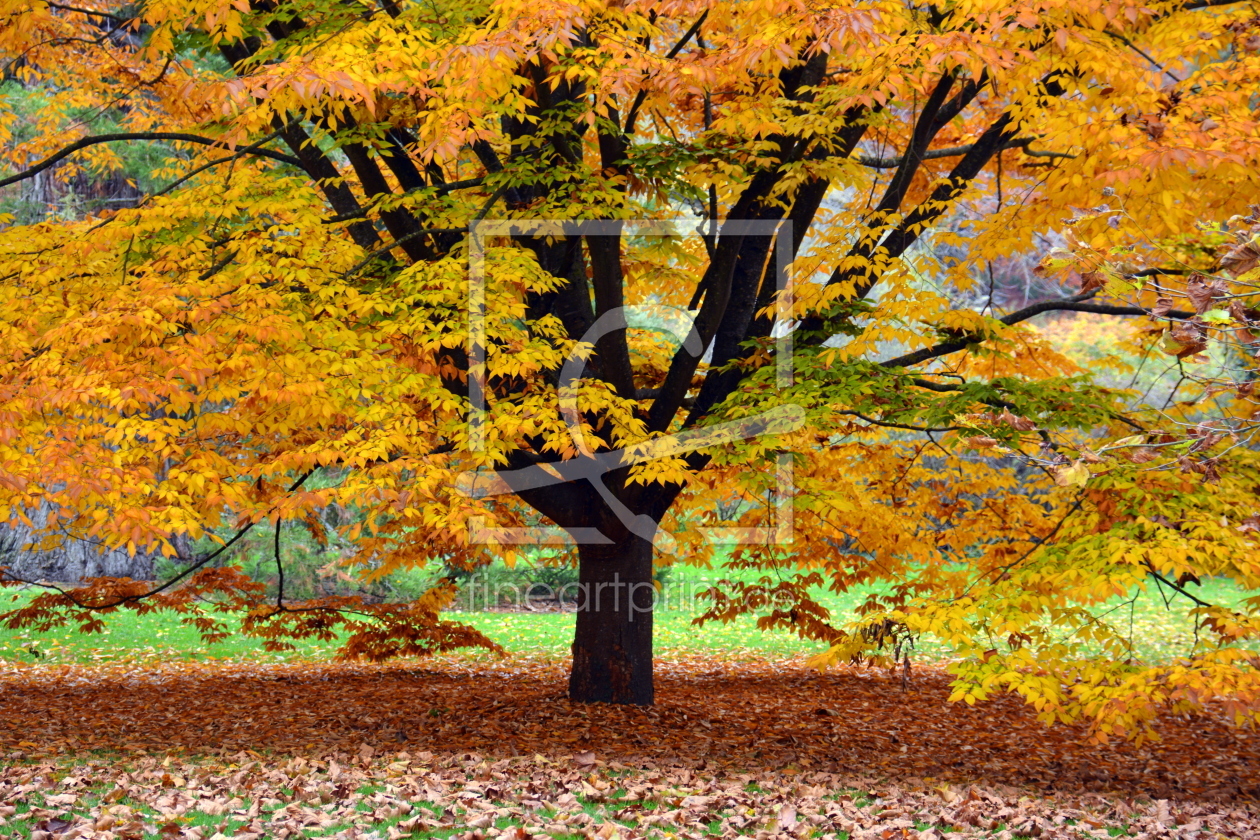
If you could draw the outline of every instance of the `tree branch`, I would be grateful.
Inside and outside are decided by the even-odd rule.
[[[672,60],[683,48],[690,39],[696,35],[707,18],[709,11],[705,10],[666,55],[664,60]],[[623,134],[628,135],[634,134],[638,115],[642,105],[646,98],[647,90],[641,87],[627,115]]]
[[[1197,606],[1211,608],[1216,608],[1217,605],[1205,601],[1197,597],[1188,591],[1183,587],[1170,580],[1155,570],[1152,564],[1149,561],[1145,564],[1149,574],[1157,580],[1167,585],[1172,589],[1194,602]]]
[[[104,18],[119,24],[124,24],[130,21],[132,18],[126,18],[106,12],[75,7],[53,2],[47,2],[48,8],[69,12]]]
[[[915,130],[916,138],[872,217],[870,228],[849,251],[833,272],[827,286],[851,279],[855,281],[855,298],[864,299],[878,282],[879,276],[871,262],[878,251],[887,260],[897,259],[918,239],[931,223],[940,217],[1001,148],[1014,139],[1016,121],[1011,112],[1005,112],[989,126],[930,195],[916,206],[886,236],[879,231],[880,221],[899,209],[908,184],[900,181],[904,171],[918,165],[919,156],[926,150],[926,142],[919,140],[929,107],[925,106]],[[1042,81],[1047,96],[1061,96],[1065,90],[1051,74]],[[801,321],[801,329],[812,332],[821,332],[823,320],[815,315]],[[865,264],[859,268],[845,268],[856,263]],[[816,335],[813,340],[820,342],[826,337]],[[929,133],[926,138],[929,143],[934,134]]]
[[[243,155],[252,153],[256,149],[278,137],[282,133],[278,130],[247,147],[238,149],[235,153],[206,163],[195,168],[151,195],[146,197],[145,201],[168,193],[202,172],[226,162],[238,159]]]
[[[370,252],[358,263],[350,269],[343,273],[342,278],[348,278],[356,274],[375,259],[403,245],[404,241],[408,241],[424,235],[433,234],[462,233],[467,231],[466,227],[456,228],[422,229],[413,231],[398,239]]]
[[[427,185],[419,188],[405,191],[411,193],[427,190],[438,196],[444,195],[451,192],[478,187],[484,184],[485,178],[478,177],[439,185]],[[361,212],[349,214],[341,214],[320,220],[325,224],[332,224],[366,218],[372,208],[370,206]]]
[[[930,144],[940,129],[936,118],[943,106],[955,80],[953,72],[946,72],[938,80],[917,118],[907,151],[901,158],[880,202],[873,215],[873,224],[879,224],[884,216],[900,207],[914,175],[922,162]]]
[[[1150,316],[1151,311],[1141,307],[1086,303],[1097,294],[1095,290],[1072,298],[1040,302],[1020,309],[997,320],[1008,326],[1024,321],[1043,313],[1053,311],[1070,311],[1122,316]],[[906,367],[963,350],[983,339],[983,336],[973,335],[925,348],[879,363],[882,367]],[[1193,318],[1193,313],[1172,310],[1166,316],[1172,318]]]
[[[259,523],[255,520],[240,527],[234,535],[215,551],[190,564],[181,572],[169,580],[143,593],[120,598],[110,603],[93,605],[81,603],[69,592],[54,585],[37,584],[54,590],[67,598],[78,608],[90,610],[104,610],[139,601],[165,591],[214,560],[228,550],[251,531]],[[285,492],[291,493],[299,488],[320,468],[316,466],[299,477]],[[5,572],[4,577],[21,582],[29,582],[10,576]]]
[[[596,323],[606,317],[615,318],[615,322],[606,326],[596,340],[596,357],[600,377],[611,384],[622,398],[633,398],[635,390],[626,334],[627,327],[622,312],[624,301],[624,284],[620,236],[587,235],[585,239],[591,267],[591,284],[594,290]]]
[[[434,251],[413,234],[422,231],[423,227],[415,216],[405,208],[396,207],[381,212],[381,218],[390,234],[394,236],[396,245],[400,246],[413,262],[425,261],[434,257]],[[340,149],[349,161],[369,200],[395,195],[377,164],[364,144],[353,142],[343,144]],[[325,119],[323,129],[332,135],[331,127]]]
[[[913,208],[886,237],[880,237],[873,229],[862,241],[850,251],[850,257],[859,257],[868,263],[878,250],[883,252],[888,260],[897,259],[915,242],[930,223],[939,218],[988,162],[1009,139],[1007,133],[1013,120],[1007,112],[997,119],[968,150],[946,178],[926,199]],[[864,299],[874,287],[878,279],[867,266],[865,278],[858,280],[855,290],[857,299]],[[899,209],[902,195],[896,196],[896,204],[889,204],[887,194],[877,211],[876,218]],[[829,286],[855,274],[852,270],[843,270],[839,265],[828,281]]]
[[[943,427],[924,427],[881,420],[870,417],[860,412],[849,410],[836,412],[842,415],[856,417],[874,426],[921,432],[942,432],[956,431],[964,427],[955,426]]]
[[[220,272],[233,262],[238,254],[234,249],[226,254],[198,277],[199,282],[203,282],[210,279]]]
[[[1128,38],[1118,33],[1113,32],[1109,30],[1104,30],[1105,34],[1124,45],[1143,58],[1158,70],[1169,77],[1173,82],[1178,83],[1184,81],[1165,67],[1153,57],[1139,47]]]
[[[141,140],[185,142],[217,147],[222,147],[222,141],[198,135],[173,132],[125,132],[100,135],[83,138],[65,147],[39,163],[8,178],[0,179],[0,188],[31,178],[78,151],[98,144],[111,142]],[[271,159],[301,168],[303,168],[300,160],[294,157],[270,150],[248,147],[241,152]]]
[[[984,88],[988,87],[991,81],[988,70],[984,68],[977,79],[967,79],[960,86],[958,91],[939,111],[936,118],[939,127],[943,127],[959,115]]]
[[[1219,7],[1222,6],[1233,5],[1244,2],[1248,2],[1248,0],[1194,0],[1183,6],[1183,10],[1194,10]]]
[[[1022,148],[1025,154],[1034,157],[1042,157],[1074,159],[1078,156],[1060,152],[1031,150],[1026,147],[1035,141],[1035,138],[1018,138],[1003,145],[1000,151],[1016,148]],[[927,160],[962,156],[972,151],[976,144],[969,144],[927,151],[920,156],[921,160]],[[857,161],[864,166],[877,169],[888,169],[900,166],[904,162],[905,157],[887,158],[864,156],[858,156]]]
[[[752,217],[755,209],[771,192],[779,177],[775,172],[764,170],[756,173],[733,206],[719,236],[714,255],[699,282],[704,288],[703,298],[686,340],[677,348],[658,396],[649,410],[648,424],[650,431],[663,431],[670,425],[690,386],[692,377],[708,345],[715,335],[729,300],[734,273],[745,236],[739,229],[741,221]]]
[[[407,147],[416,145],[415,138],[403,129],[395,128],[386,132],[385,138],[386,146],[380,155],[397,179],[404,192],[422,189],[428,185],[407,152]],[[436,169],[430,172],[431,176],[437,174]]]
[[[297,120],[290,121],[277,114],[272,118],[272,127],[279,131],[284,142],[300,162],[301,167],[323,195],[336,214],[349,214],[362,212],[361,206],[337,166],[317,145]],[[258,37],[250,36],[241,41],[219,43],[219,52],[229,65],[239,72],[243,72],[254,59],[261,47]],[[365,250],[371,250],[379,245],[381,238],[372,224],[366,220],[349,224],[347,229],[355,243]]]
[[[769,200],[785,175],[783,164],[804,152],[808,143],[793,136],[778,135],[773,138],[780,151],[780,159],[755,173],[732,207],[715,245],[712,257],[692,301],[693,306],[703,298],[687,340],[675,352],[658,397],[649,410],[648,425],[652,431],[662,431],[669,426],[683,402],[701,358],[710,342],[714,342],[714,369],[724,364],[723,357],[733,357],[753,318],[764,271],[765,259],[772,237],[746,235],[741,228],[748,220],[780,221],[786,211]],[[803,102],[813,101],[810,90],[825,77],[827,54],[819,53],[784,71],[780,73],[785,99]],[[698,399],[691,414],[704,411]],[[706,385],[714,375],[712,369],[706,376]],[[854,145],[861,136],[860,131],[853,139]]]
[[[746,341],[769,337],[773,331],[775,317],[757,314],[770,309],[779,290],[776,273],[766,269],[765,253],[776,246],[768,242],[758,269],[760,286],[749,318],[727,342],[720,337],[715,343],[712,366],[682,427],[687,428],[699,422],[712,407],[720,403],[736,389],[749,372],[737,366],[717,371],[738,355],[747,357]],[[797,190],[787,217],[791,225],[791,260],[795,258],[830,186],[830,180],[816,178],[806,182]],[[839,131],[834,153],[842,158],[850,155],[867,130],[866,108],[859,106],[845,113],[843,128]],[[823,146],[818,146],[809,156],[821,159],[831,154]],[[776,258],[772,257],[769,265],[775,265]],[[741,249],[741,262],[746,256]]]

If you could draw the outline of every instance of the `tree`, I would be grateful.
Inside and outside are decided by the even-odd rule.
[[[44,551],[28,551],[23,548],[31,542],[47,510],[34,510],[27,513],[36,528],[28,528],[21,524],[0,531],[0,554],[3,564],[14,577],[38,581],[81,582],[100,576],[152,579],[155,556],[145,553],[129,554],[125,549],[103,550],[99,544],[83,540],[63,540],[56,550]]]
[[[718,511],[735,512],[744,539],[733,560],[790,575],[714,592],[709,619],[762,610],[764,620],[835,644],[823,664],[927,632],[957,645],[960,698],[1007,686],[1060,717],[1119,715],[1120,729],[1167,702],[1192,706],[1219,688],[1254,713],[1257,664],[1238,643],[1257,631],[1254,613],[1193,604],[1228,643],[1183,665],[1188,684],[1125,658],[1118,634],[1097,630],[1105,651],[1084,663],[1051,630],[1108,627],[1087,607],[1156,579],[1184,594],[1187,574],[1228,574],[1253,589],[1260,573],[1248,552],[1249,449],[1223,461],[1208,451],[1247,438],[1250,409],[1203,420],[1229,397],[1250,404],[1243,370],[1212,377],[1205,402],[1170,413],[1130,407],[1036,337],[1026,322],[1050,310],[1146,317],[1179,362],[1205,348],[1208,330],[1248,330],[1252,313],[1213,306],[1251,276],[1213,274],[1213,253],[1255,186],[1256,17],[1247,3],[1005,3],[604,2],[376,3],[324,0],[66,5],[33,0],[9,7],[1,41],[13,86],[71,91],[77,107],[116,115],[122,131],[99,134],[50,103],[34,140],[9,147],[13,184],[65,159],[108,169],[118,142],[165,141],[171,182],[131,209],[2,232],[4,366],[3,517],[48,502],[58,526],[132,548],[299,519],[332,502],[357,505],[360,557],[387,568],[433,560],[475,565],[489,544],[509,556],[548,522],[575,539],[586,600],[578,616],[570,694],[575,700],[651,703],[651,570],[663,551],[708,563]],[[1036,251],[1045,235],[1065,237],[1042,266],[1078,289],[999,316],[982,291],[993,261]],[[878,579],[896,584],[849,627],[836,627],[808,593],[820,581],[839,589]],[[286,619],[281,603],[253,613],[262,626]],[[1209,535],[1185,523],[1226,520]],[[674,307],[645,321],[644,305]]]

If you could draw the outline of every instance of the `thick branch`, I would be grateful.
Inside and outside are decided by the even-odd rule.
[[[863,242],[850,251],[850,257],[861,257],[868,265],[864,270],[867,275],[855,288],[856,297],[865,298],[879,279],[870,269],[869,262],[879,250],[888,260],[899,258],[921,235],[931,223],[943,215],[957,197],[1010,138],[1008,134],[1012,120],[1011,114],[1003,114],[971,147],[943,182],[936,187],[928,198],[919,204],[882,240],[873,232],[864,238]],[[851,276],[851,272],[838,267],[829,280],[829,285]],[[899,197],[897,205],[887,208],[885,212],[895,211],[901,202]]]
[[[430,259],[435,255],[416,234],[423,227],[410,212],[399,207],[381,212],[381,217],[389,233],[395,237],[396,244],[400,246],[411,260],[418,262]],[[374,199],[393,194],[380,168],[372,158],[366,146],[358,143],[345,143],[342,149],[359,179],[368,197]]]
[[[683,403],[705,349],[715,340],[714,367],[719,366],[734,355],[751,322],[772,237],[748,237],[741,228],[747,220],[780,221],[785,213],[769,201],[785,174],[780,164],[804,152],[806,142],[790,136],[778,135],[774,139],[780,151],[780,158],[755,174],[730,211],[714,250],[708,268],[698,284],[703,290],[703,300],[688,338],[677,350],[660,391],[649,412],[649,428],[655,432],[666,429]],[[780,73],[785,98],[805,103],[812,100],[812,90],[826,74],[827,55],[821,52]]]
[[[1247,0],[1194,0],[1186,4],[1183,8],[1185,10],[1193,10],[1218,7],[1222,6],[1233,5],[1249,1]]]
[[[1004,113],[969,148],[947,177],[886,236],[882,236],[878,228],[881,221],[899,208],[905,189],[904,184],[899,191],[893,190],[904,169],[899,169],[872,218],[869,228],[833,271],[827,286],[854,279],[854,298],[864,299],[876,285],[880,276],[873,260],[877,254],[889,261],[899,258],[937,218],[943,215],[957,197],[1001,148],[1014,138],[1010,127],[1013,121],[1010,113]],[[820,343],[828,337],[821,334],[824,326],[822,317],[815,315],[804,318],[797,329],[815,343]],[[908,153],[903,163],[913,162],[916,167],[920,158]],[[845,268],[857,261],[861,268]]]
[[[423,230],[423,225],[417,217],[403,207],[382,211],[381,217],[388,231],[410,259],[417,262],[433,258],[437,253],[416,233]],[[341,146],[369,199],[394,194],[366,144],[351,141]],[[400,129],[393,129],[385,135],[386,150],[382,157],[404,189],[423,187],[424,181],[404,148],[410,136]],[[284,20],[272,19],[264,26],[277,43],[306,29],[306,21],[295,15]],[[349,226],[356,241],[367,238],[367,229],[371,229],[372,241],[367,244],[360,243],[365,248],[374,246],[380,240],[370,225],[360,223]],[[337,132],[330,115],[316,116],[314,121],[330,136],[335,137]],[[341,129],[355,129],[358,123],[347,113],[343,113],[339,121]],[[275,7],[271,0],[253,0],[255,10],[269,12]],[[353,207],[333,207],[339,215],[346,215],[359,209],[356,201]],[[348,195],[352,195],[343,183],[340,188]],[[325,189],[325,195],[331,197],[330,189]]]
[[[747,355],[742,345],[749,339],[768,337],[773,332],[774,316],[756,315],[770,307],[778,290],[777,276],[774,271],[764,270],[759,273],[760,286],[748,321],[744,322],[738,333],[730,335],[726,341],[720,334],[715,347],[713,368],[708,373],[683,427],[689,427],[697,423],[714,406],[720,403],[735,390],[747,372],[737,367],[722,371],[715,370],[739,355]],[[791,260],[796,257],[830,184],[827,179],[817,178],[806,182],[798,190],[787,217],[791,225]],[[858,107],[846,112],[844,123],[832,152],[820,146],[810,156],[820,158],[833,154],[843,157],[850,155],[867,130],[864,108]],[[776,257],[771,257],[768,264],[776,265]],[[767,264],[763,253],[760,269]],[[720,356],[718,350],[724,346],[727,351]],[[774,246],[767,242],[766,251]]]
[[[748,219],[754,208],[769,194],[778,180],[778,174],[763,170],[755,175],[730,212],[730,217],[724,225],[708,267],[699,282],[706,292],[688,336],[675,353],[659,394],[649,411],[648,426],[651,431],[663,431],[670,425],[690,386],[692,378],[707,347],[715,334],[723,316],[729,299],[733,276],[744,238],[742,231],[737,233],[737,220]]]
[[[955,81],[952,71],[941,76],[919,115],[906,153],[902,158],[874,214],[873,223],[880,224],[884,216],[900,207],[912,180],[922,162],[930,144],[941,128],[936,119]]]
[[[273,118],[273,126],[299,161],[299,165],[313,181],[336,214],[350,219],[363,212],[359,202],[345,182],[339,169],[318,147],[297,121],[288,121],[277,115]],[[220,53],[232,67],[242,71],[262,47],[258,37],[250,36],[239,42],[219,44]],[[365,220],[350,224],[347,229],[355,243],[365,250],[371,250],[380,244],[381,239],[373,225]]]
[[[279,126],[286,144],[300,157],[302,167],[315,182],[334,211],[340,216],[347,218],[357,218],[363,216],[363,211],[356,197],[346,184],[336,166],[312,141],[308,133],[295,122]],[[348,230],[356,243],[367,251],[378,246],[381,240],[372,224],[365,220],[348,225]]]
[[[985,89],[992,82],[986,68],[977,79],[967,79],[960,85],[957,93],[941,108],[936,117],[937,129],[946,125],[959,115],[971,103],[981,90]]]
[[[483,186],[485,182],[484,178],[480,177],[447,183],[434,186],[425,186],[417,190],[408,190],[409,193],[427,189],[432,195],[441,196],[451,192]],[[338,215],[322,219],[323,224],[334,224],[347,221],[366,218],[373,207],[369,207],[363,211],[349,215]]]
[[[911,179],[923,161],[929,145],[944,124],[940,119],[947,105],[945,98],[953,82],[953,73],[942,76],[917,119],[911,142],[871,219],[866,232],[850,250],[846,260],[836,267],[827,285],[835,284],[853,276],[855,271],[841,267],[856,260],[867,264],[867,277],[855,286],[855,297],[864,299],[879,279],[868,267],[877,250],[887,251],[890,258],[895,258],[916,238],[920,229],[909,225],[910,221],[919,214],[918,224],[922,225],[944,212],[944,207],[982,167],[996,150],[988,148],[994,142],[989,129],[964,155],[963,161],[956,165],[945,185],[938,187],[927,201],[917,207],[887,239],[881,239],[879,228],[887,217],[899,209],[909,187]],[[948,104],[950,113],[959,113],[972,102],[984,85],[966,85]],[[820,318],[808,318],[801,326],[810,332],[821,328]],[[999,146],[1010,139],[1001,132],[1010,118],[1004,115],[999,121],[1001,125],[996,139]],[[916,231],[901,243],[893,242],[899,232]],[[921,213],[923,208],[936,205],[933,215]]]
[[[604,332],[595,340],[598,369],[601,378],[610,383],[623,398],[633,398],[634,390],[623,309],[624,301],[624,288],[620,236],[585,236],[590,261],[597,323],[606,317],[614,319],[614,323],[604,324]]]
[[[401,188],[405,191],[411,191],[421,189],[428,185],[407,152],[407,147],[415,145],[416,141],[409,133],[402,129],[394,128],[386,132],[386,146],[382,153],[382,157],[397,179]]]

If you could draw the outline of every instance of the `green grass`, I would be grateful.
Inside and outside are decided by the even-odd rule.
[[[691,619],[703,611],[703,606],[678,610],[676,601],[670,600],[667,608],[654,614],[655,649],[661,653],[697,653],[794,657],[820,652],[825,646],[782,631],[764,632],[757,628],[755,618],[746,616],[727,624],[713,622],[697,629]],[[1185,614],[1185,603],[1174,600],[1169,608],[1153,586],[1130,604],[1118,598],[1095,612],[1112,611],[1108,619],[1127,630],[1131,616],[1136,656],[1146,661],[1165,661],[1190,654],[1194,637],[1194,621]],[[496,613],[457,613],[458,620],[466,621],[515,652],[556,656],[566,655],[572,636],[574,619],[572,614]],[[831,611],[837,624],[849,615],[865,600],[869,590],[853,591],[841,595],[819,590],[814,596]],[[1234,605],[1247,594],[1229,581],[1209,578],[1193,591],[1205,601]],[[914,658],[933,660],[945,657],[949,653],[933,640],[923,640]],[[699,580],[704,570],[676,567],[669,583],[677,585],[679,579]]]
[[[234,635],[215,645],[205,646],[196,631],[181,624],[175,615],[119,613],[105,617],[106,632],[85,636],[70,628],[45,633],[0,628],[0,658],[28,662],[98,662],[157,659],[282,661],[327,659],[335,654],[338,644],[309,641],[296,642],[296,651],[279,653],[264,651],[260,640]],[[704,609],[705,602],[695,602],[693,595],[722,574],[751,580],[760,572],[723,572],[680,566],[671,569],[661,608],[654,614],[655,649],[662,655],[702,654],[734,657],[794,658],[819,652],[823,646],[786,632],[763,632],[756,627],[755,617],[746,616],[730,623],[712,623],[697,629],[691,620]],[[474,626],[515,654],[556,658],[567,655],[573,632],[574,613],[494,612],[468,611],[448,613],[449,618]],[[1132,619],[1136,655],[1146,661],[1164,661],[1191,653],[1194,625],[1179,602],[1169,611],[1153,586],[1131,605],[1117,600],[1108,619],[1126,628]],[[814,595],[832,611],[835,622],[843,621],[865,598],[868,591],[854,591],[840,595],[820,590]],[[1229,581],[1209,578],[1194,594],[1214,603],[1233,604],[1246,595]],[[27,602],[31,591],[0,591],[0,609]],[[928,640],[915,655],[920,661],[938,659],[949,653]]]

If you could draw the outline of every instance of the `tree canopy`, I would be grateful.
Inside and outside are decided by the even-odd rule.
[[[1260,66],[1260,18],[1246,2],[828,2],[267,0],[10,1],[2,15],[4,187],[40,176],[114,171],[127,144],[156,143],[153,188],[130,205],[0,229],[0,521],[48,508],[48,533],[171,553],[176,537],[231,542],[271,522],[282,580],[281,520],[323,529],[316,512],[332,504],[353,508],[357,562],[374,572],[431,562],[466,568],[539,541],[574,540],[586,599],[578,614],[570,692],[575,699],[651,703],[652,564],[674,561],[764,569],[760,582],[715,587],[704,621],[749,614],[832,646],[815,665],[867,658],[909,666],[907,646],[926,633],[954,648],[955,700],[1014,690],[1050,721],[1088,719],[1100,733],[1140,735],[1159,710],[1191,711],[1222,695],[1242,722],[1260,712],[1259,598],[1214,605],[1193,594],[1198,577],[1227,576],[1245,591],[1260,586],[1253,417],[1257,218],[1247,206],[1260,178],[1254,93]],[[174,582],[113,581],[43,597],[7,620],[47,624],[125,605],[182,609],[211,636],[224,630],[199,604],[247,610],[246,628],[279,639],[351,624],[347,653],[379,657],[493,642],[440,616],[448,585],[410,606],[272,600],[205,552]],[[1173,369],[1177,382],[1164,404],[1095,380],[1029,324],[1048,311],[1131,317],[1133,351]],[[1115,601],[1154,586],[1193,616],[1199,637],[1173,662],[1138,661]],[[1032,254],[1055,294],[1005,311],[994,293],[1005,264]],[[879,584],[858,616],[829,616],[809,592]]]

